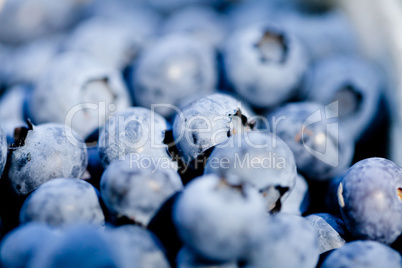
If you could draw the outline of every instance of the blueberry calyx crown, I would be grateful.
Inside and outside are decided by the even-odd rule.
[[[15,128],[14,133],[14,143],[12,143],[9,149],[11,150],[15,150],[19,148],[19,147],[23,147],[25,144],[25,140],[29,131],[32,130],[33,130],[33,125],[29,118],[26,121],[28,128],[26,127],[21,127]]]
[[[264,33],[260,40],[254,45],[259,51],[261,55],[260,60],[265,63],[266,62],[270,62],[282,64],[285,63],[288,55],[289,48],[288,41],[286,37],[282,32],[272,29],[265,29]]]
[[[236,127],[235,125],[231,126],[227,133],[227,137],[230,137],[236,134],[239,134],[244,131],[248,131],[253,130],[256,124],[256,122],[255,120],[251,120],[249,121],[247,117],[243,114],[240,108],[238,108],[234,114],[229,114],[229,118],[230,117],[232,122],[233,122],[235,118],[240,119],[241,125],[238,130],[237,132]]]

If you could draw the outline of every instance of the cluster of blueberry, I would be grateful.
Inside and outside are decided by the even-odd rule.
[[[0,0],[0,237],[0,267],[106,267],[178,267],[182,268],[199,267],[306,267],[402,267],[402,168],[387,159],[388,107],[384,89],[388,86],[386,76],[376,64],[364,58],[359,52],[359,42],[345,14],[328,1],[300,0],[30,0]]]

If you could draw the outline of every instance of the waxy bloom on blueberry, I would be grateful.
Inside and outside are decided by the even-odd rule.
[[[293,189],[296,179],[296,166],[293,154],[289,147],[278,137],[270,133],[258,132],[247,132],[237,135],[231,136],[228,141],[229,146],[216,146],[209,158],[205,170],[205,174],[215,174],[224,178],[227,183],[231,185],[237,185],[248,184],[253,186],[264,196],[266,204],[266,210],[269,211],[275,208],[279,210],[281,205]]]
[[[390,160],[379,158],[370,158],[361,161],[352,166],[345,175],[338,189],[338,200],[341,210],[342,216],[348,228],[356,238],[374,240],[391,245],[402,233],[402,169]]]
[[[58,178],[43,184],[25,200],[20,212],[20,223],[35,222],[39,222],[54,227],[67,227],[79,223],[91,224],[97,227],[101,227],[105,225],[105,218],[99,202],[96,190],[92,185],[80,179],[68,178]]]
[[[216,261],[234,261],[242,259],[251,251],[255,250],[254,247],[263,233],[265,224],[264,217],[265,208],[263,198],[259,195],[257,190],[247,185],[243,186],[232,186],[227,183],[216,175],[210,174],[195,179],[186,186],[183,193],[179,198],[174,208],[173,217],[176,226],[180,237],[186,246],[204,258]]]
[[[111,68],[104,64],[98,62],[86,54],[75,52],[68,52],[57,56],[44,73],[38,80],[30,101],[30,111],[35,123],[43,123],[54,122],[66,124],[72,128],[85,138],[104,124],[108,116],[123,110],[128,107],[130,103],[128,91],[124,84],[120,73],[115,69]]]
[[[86,143],[71,129],[61,124],[46,124],[34,126],[28,122],[30,128],[22,128],[16,129],[17,139],[11,148],[10,168],[8,172],[8,177],[14,190],[20,195],[25,195],[34,190],[43,183],[49,180],[62,177],[75,178],[80,178],[84,173],[87,167],[88,159]]]
[[[121,160],[127,158],[133,159],[151,156],[163,161],[168,161],[172,159],[168,151],[168,146],[164,144],[165,134],[169,127],[167,121],[159,114],[149,109],[141,107],[131,107],[122,112],[110,117],[109,120],[100,131],[98,143],[98,151],[101,159],[105,167],[115,160]]]

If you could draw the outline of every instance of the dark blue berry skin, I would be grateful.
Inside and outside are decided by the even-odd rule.
[[[78,224],[65,231],[57,241],[55,241],[53,246],[47,248],[35,256],[32,260],[30,267],[35,268],[47,267],[52,268],[83,267],[92,267],[90,268],[102,267],[115,268],[120,267],[117,255],[111,245],[109,244],[105,234],[101,231],[88,225],[82,225]]]
[[[81,223],[91,224],[96,228],[102,228],[105,224],[105,218],[98,198],[98,194],[94,187],[83,180],[70,178],[57,178],[43,184],[26,199],[20,211],[20,223],[37,222],[57,228],[64,228]]]
[[[57,238],[57,233],[53,230],[45,225],[34,223],[23,225],[15,229],[4,237],[1,243],[0,250],[0,263],[1,267],[25,267],[46,244]]]
[[[336,106],[325,106],[311,102],[298,102],[294,103],[290,103],[278,108],[268,115],[269,126],[274,133],[285,141],[294,153],[298,170],[300,172],[308,178],[321,181],[328,180],[335,176],[343,173],[350,165],[354,152],[354,144],[352,139],[346,130],[342,125],[337,123],[337,117]]]
[[[183,33],[175,33],[160,37],[154,44],[147,47],[143,50],[133,71],[133,93],[135,101],[137,104],[150,109],[157,104],[167,104],[176,106],[180,106],[181,102],[197,94],[208,94],[213,93],[217,85],[217,68],[215,60],[215,52],[211,46],[196,39],[189,34]],[[170,107],[163,106],[155,107],[155,111],[166,117],[173,115],[177,112]]]
[[[319,246],[321,253],[334,249],[342,247],[346,242],[345,238],[347,237],[348,231],[342,219],[336,217],[330,214],[324,213],[319,213],[317,214],[312,214],[306,217],[316,232],[319,240]]]
[[[359,57],[334,55],[330,57],[325,58],[315,63],[309,70],[304,81],[301,93],[302,97],[306,100],[326,105],[338,100],[339,108],[339,120],[341,124],[344,124],[348,131],[353,136],[355,140],[359,140],[371,126],[379,111],[382,92],[384,85],[384,81],[380,69],[372,63]]]
[[[361,268],[396,267],[402,267],[402,259],[400,254],[393,249],[385,245],[375,241],[355,241],[346,244],[342,247],[330,253],[326,259],[322,262],[321,268],[342,268],[346,267]]]
[[[249,120],[253,115],[240,101],[229,95],[220,93],[217,93],[206,96],[186,105],[181,111],[181,113],[176,115],[173,125],[173,136],[179,153],[185,164],[190,166],[191,162],[204,154],[210,149],[217,145],[226,143],[233,132],[240,133],[243,128],[249,128],[250,122]],[[238,125],[238,119],[246,119],[244,124]]]
[[[355,238],[375,240],[387,244],[393,243],[402,233],[402,172],[401,168],[391,161],[381,158],[370,158],[360,161],[351,167],[344,177],[338,189],[338,199],[341,210],[342,216],[348,228]]]

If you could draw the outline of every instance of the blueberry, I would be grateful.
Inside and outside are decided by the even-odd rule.
[[[79,51],[89,55],[103,63],[116,69],[122,70],[132,62],[139,52],[144,41],[142,36],[138,35],[130,26],[123,21],[116,21],[106,18],[95,17],[81,23],[72,33],[67,41],[65,48],[67,50]]]
[[[45,182],[54,178],[65,177],[80,178],[86,170],[88,161],[87,148],[85,144],[74,131],[63,125],[57,124],[46,124],[35,126],[29,125],[29,129],[25,128],[16,129],[17,139],[15,144],[11,145],[11,151],[10,168],[8,173],[8,177],[15,192],[20,195],[25,195],[36,189],[40,185]]]
[[[119,112],[129,106],[129,95],[121,76],[117,71],[106,66],[83,54],[76,52],[69,52],[60,55],[54,59],[47,69],[43,76],[39,79],[33,92],[30,104],[30,111],[35,123],[41,123],[54,122],[67,124],[85,138],[98,128],[105,122],[107,117],[115,112]]]
[[[86,223],[101,227],[105,225],[105,220],[98,198],[97,193],[94,187],[85,181],[71,178],[67,179],[59,178],[47,182],[42,185],[25,200],[20,212],[20,223],[35,222],[43,223],[55,227],[65,227],[79,223]]]
[[[223,52],[224,56],[225,71],[229,81],[232,85],[238,94],[254,106],[261,108],[273,107],[284,102],[294,96],[297,88],[307,68],[308,58],[301,43],[289,33],[282,29],[275,26],[263,24],[257,24],[237,31],[229,38]]]
[[[354,145],[352,139],[345,128],[337,122],[337,105],[330,105],[325,107],[319,104],[308,102],[302,102],[298,103],[289,103],[273,111],[268,117],[273,132],[285,141],[294,153],[298,170],[309,178],[319,180],[326,180],[338,175],[345,171],[351,163],[354,151]]]
[[[86,268],[114,268],[121,267],[116,253],[113,247],[109,244],[105,233],[89,225],[78,224],[66,229],[58,239],[54,241],[52,247],[48,247],[37,254],[28,265],[30,268],[40,268],[44,267],[55,268],[65,268],[69,267]]]
[[[332,252],[324,261],[321,267],[324,268],[352,267],[357,268],[366,268],[389,267],[402,267],[402,259],[399,253],[386,245],[373,241],[355,241],[346,244],[342,247]]]
[[[225,16],[215,11],[211,8],[206,6],[189,6],[173,13],[165,22],[163,26],[163,33],[167,34],[174,33],[189,33],[196,39],[218,49],[220,48],[227,34],[228,28],[228,24]]]
[[[209,260],[225,262],[236,261],[244,257],[251,251],[255,250],[255,246],[263,232],[265,224],[264,217],[264,203],[263,199],[254,188],[247,185],[235,187],[229,185],[222,179],[213,174],[200,177],[194,180],[187,185],[183,193],[178,199],[174,209],[173,216],[179,235],[186,246],[202,257]]]
[[[391,161],[383,158],[370,158],[361,161],[352,166],[345,175],[338,189],[338,199],[341,210],[342,216],[348,228],[356,238],[375,240],[383,243],[390,244],[396,240],[402,233],[402,173],[401,168]]]
[[[310,202],[309,191],[309,187],[305,179],[302,175],[298,174],[296,178],[295,187],[291,190],[289,195],[282,205],[280,211],[284,213],[297,215],[301,215],[306,212],[309,206]]]
[[[339,101],[339,117],[340,123],[344,124],[353,137],[357,140],[364,134],[373,122],[379,110],[381,92],[384,86],[384,82],[379,69],[374,65],[358,57],[344,56],[338,55],[323,59],[315,63],[309,71],[304,83],[304,93],[307,100],[317,102],[326,105],[335,101]]]
[[[106,235],[118,257],[119,263],[119,267],[124,268],[137,268],[148,267],[169,268],[170,266],[164,254],[164,250],[161,246],[159,241],[152,233],[141,227],[133,225],[125,225],[120,227],[107,229]]]
[[[266,210],[280,209],[280,205],[285,201],[287,197],[294,187],[296,179],[296,166],[293,154],[289,147],[278,137],[269,133],[257,132],[246,132],[239,135],[231,136],[228,141],[229,146],[225,145],[217,145],[209,157],[204,173],[208,174],[212,173],[225,178],[226,182],[231,185],[235,185],[249,184],[256,188],[264,197],[266,204]]]
[[[169,148],[164,144],[165,134],[169,127],[167,121],[160,115],[146,108],[138,107],[132,107],[122,112],[109,117],[109,120],[101,130],[99,135],[98,150],[103,163],[105,167],[115,160],[121,160],[127,158],[135,160],[139,158],[152,156],[164,161],[165,160],[170,161],[171,158],[167,150]]]
[[[312,214],[306,217],[306,218],[310,223],[316,232],[317,236],[319,240],[319,244],[320,252],[323,253],[330,250],[342,247],[346,243],[345,238],[346,232],[346,226],[342,220],[330,214],[321,213],[319,214]]]
[[[10,46],[1,66],[0,67],[0,76],[4,76],[3,83],[10,85],[14,85],[20,83],[25,83],[32,84],[36,82],[38,78],[46,71],[47,67],[60,50],[61,44],[64,40],[64,36],[60,34],[41,38],[25,44],[15,47]]]
[[[44,248],[46,244],[50,244],[53,240],[57,239],[60,234],[48,227],[48,226],[36,223],[30,223],[21,226],[8,233],[1,242],[0,251],[0,260],[1,266],[6,268],[11,267],[26,267],[30,260]]]
[[[263,236],[263,240],[262,244],[258,250],[252,252],[250,256],[246,267],[284,267],[288,268],[295,267],[315,267],[318,261],[319,255],[319,249],[318,240],[315,232],[307,220],[299,216],[279,213],[272,216],[268,217],[266,221],[267,229]]]
[[[182,109],[180,113],[175,116],[173,127],[173,134],[177,148],[184,162],[188,164],[207,150],[221,143],[226,142],[231,135],[253,128],[253,122],[250,118],[254,115],[243,107],[240,101],[228,95],[216,93],[197,100],[189,104]]]
[[[7,43],[18,44],[65,29],[75,23],[83,14],[84,9],[88,1],[78,1],[64,0],[55,2],[50,0],[19,0],[17,1],[9,1],[5,2],[0,11],[0,25],[7,25],[0,33],[0,41]]]
[[[229,262],[219,263],[206,260],[199,256],[191,250],[185,247],[183,247],[178,254],[177,259],[177,267],[180,268],[236,268],[240,267],[235,263],[237,262]]]
[[[181,100],[196,93],[205,92],[209,93],[214,91],[217,85],[217,71],[215,61],[215,55],[213,49],[201,42],[193,38],[187,34],[184,33],[180,34],[175,34],[162,37],[154,44],[145,49],[138,60],[134,69],[133,79],[134,97],[137,104],[144,107],[151,108],[153,104],[168,105],[178,105]],[[156,108],[156,111],[165,116],[169,116],[176,112],[173,108],[165,105]]]
[[[163,163],[152,163],[159,160],[156,158],[148,158],[149,163],[142,162],[138,163],[134,163],[128,159],[124,161],[116,161],[110,164],[102,176],[100,184],[101,194],[104,201],[109,210],[114,214],[116,218],[125,217],[136,223],[146,226],[162,204],[172,195],[183,187],[179,174],[169,166],[163,166]]]

